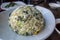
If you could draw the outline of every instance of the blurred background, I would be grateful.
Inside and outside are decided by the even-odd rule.
[[[60,1],[60,0],[0,0],[0,4],[4,3],[2,2],[7,2],[18,1],[22,1],[26,3],[27,4],[38,4],[44,2],[48,3],[53,2]]]

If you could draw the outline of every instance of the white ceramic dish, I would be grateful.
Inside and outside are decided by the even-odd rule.
[[[54,9],[56,8],[60,8],[60,4],[56,3],[49,3],[49,6]]]
[[[30,36],[23,36],[19,35],[14,32],[9,28],[8,21],[9,13],[10,13],[14,10],[10,10],[6,11],[0,13],[0,38],[4,40],[40,40],[45,39],[50,36],[53,31],[55,27],[55,20],[54,16],[51,11],[45,8],[38,6],[35,7],[40,11],[41,11],[42,14],[45,20],[45,26],[44,30],[41,31],[38,35]]]
[[[18,6],[27,5],[25,3],[20,1],[18,1],[14,2],[14,3],[18,4],[12,7],[6,8],[5,7],[6,5],[10,3],[11,2],[8,2],[2,3],[1,8],[5,10],[8,10],[17,8]]]
[[[57,19],[56,20],[56,24],[60,23],[60,18],[59,18]],[[60,36],[60,31],[56,28],[55,29]]]

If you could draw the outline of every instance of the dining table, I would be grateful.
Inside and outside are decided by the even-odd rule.
[[[50,5],[49,7],[48,3],[43,2],[39,4],[38,5],[46,8],[50,10],[51,10],[51,11],[54,15],[55,19],[60,18],[60,8],[54,9],[50,8]],[[60,35],[54,30],[53,33],[45,40],[60,40]],[[0,12],[7,11],[5,10],[4,10],[0,8]],[[53,20],[52,19],[52,21],[53,21]],[[55,27],[56,27],[56,26],[55,25]],[[60,27],[59,26],[59,28],[60,28]]]

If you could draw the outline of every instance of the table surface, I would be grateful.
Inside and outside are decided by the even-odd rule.
[[[57,9],[51,9],[47,3],[40,3],[42,4],[37,4],[39,5],[49,9],[52,11],[55,17],[56,18],[60,18],[60,9],[59,8]],[[60,36],[54,29],[54,32],[51,34],[52,35],[45,40],[60,40]],[[1,8],[0,7],[0,12],[3,11],[5,10],[1,10]]]

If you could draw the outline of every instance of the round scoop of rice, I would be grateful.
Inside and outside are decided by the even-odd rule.
[[[44,20],[41,13],[34,7],[32,6],[23,6],[21,7],[20,7],[13,11],[9,17],[9,25],[13,31],[17,33],[17,34],[26,35],[36,35],[37,34],[43,29],[44,25]]]

